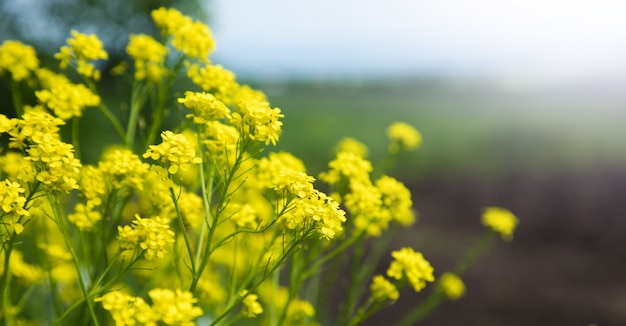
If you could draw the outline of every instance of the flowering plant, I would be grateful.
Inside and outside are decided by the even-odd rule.
[[[121,120],[100,95],[98,61],[109,57],[98,37],[75,31],[56,55],[62,70],[72,67],[83,82],[72,82],[70,78],[40,65],[34,49],[17,41],[4,41],[0,47],[0,74],[9,80],[16,117],[0,116],[0,134],[5,136],[8,147],[0,155],[0,242],[0,317],[6,324],[155,325],[232,324],[244,320],[273,325],[329,323],[355,326],[399,298],[401,288],[421,291],[435,279],[433,267],[421,253],[405,247],[395,251],[385,275],[374,275],[385,246],[366,254],[363,247],[368,238],[379,237],[391,227],[411,225],[415,219],[410,192],[401,182],[372,167],[364,145],[349,137],[340,142],[327,171],[318,175],[326,191],[319,190],[300,159],[287,152],[264,152],[279,140],[284,115],[280,109],[271,106],[263,93],[237,82],[233,73],[208,59],[215,45],[209,28],[174,9],[161,8],[151,12],[162,38],[132,33],[126,52],[133,61],[130,101],[114,104],[130,108]],[[108,146],[94,165],[82,161],[79,122],[84,110],[96,106],[116,130],[121,144]],[[432,309],[443,297],[458,298],[465,292],[460,276],[481,250],[472,250],[457,270],[443,275],[428,301],[408,314],[402,322],[411,324]],[[509,240],[518,221],[509,211],[496,207],[486,209],[482,222],[491,227],[479,249],[500,233]],[[389,163],[402,151],[415,149],[421,142],[421,135],[408,124],[396,123],[389,127]],[[327,300],[338,295],[328,292],[338,269],[349,265],[351,281],[340,309],[332,310]],[[170,108],[177,106],[188,111],[184,119],[172,129],[162,130]],[[197,89],[179,95],[174,82],[187,78]],[[111,70],[112,75],[125,75],[130,65],[123,61]],[[33,103],[26,105],[22,90],[34,91]],[[71,140],[67,143],[60,133],[69,122]]]

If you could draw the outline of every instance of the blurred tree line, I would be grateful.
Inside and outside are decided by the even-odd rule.
[[[0,2],[0,43],[6,40],[17,40],[35,47],[42,65],[57,70],[58,63],[53,56],[66,41],[72,29],[88,34],[95,33],[102,40],[110,59],[99,68],[103,71],[101,87],[106,94],[107,88],[114,87],[107,79],[107,71],[126,57],[125,50],[129,33],[140,33],[158,36],[158,30],[151,20],[150,11],[162,6],[174,7],[193,18],[208,22],[208,1],[186,0],[149,0],[137,1],[115,0],[8,0]],[[8,80],[5,75],[0,84],[0,105],[0,113],[10,116],[14,116],[10,95]]]

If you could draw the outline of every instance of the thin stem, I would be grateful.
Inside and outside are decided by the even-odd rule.
[[[100,326],[94,310],[93,304],[89,298],[87,288],[83,279],[80,266],[77,257],[77,255],[71,243],[66,227],[63,215],[62,216],[57,198],[53,198],[53,197],[49,192],[47,195],[49,201],[52,206],[54,214],[58,227],[62,234],[66,245],[68,248],[72,256],[72,260],[78,276],[78,279],[82,294],[87,304],[88,308],[91,318],[96,326]]]
[[[183,236],[186,247],[189,257],[191,268],[192,276],[196,275],[196,266],[193,253],[193,249],[191,248],[191,244],[187,234],[182,216],[178,202],[177,197],[172,187],[169,187],[170,195],[175,206],[177,214],[177,219],[179,224],[180,230]]]
[[[101,101],[99,106],[98,107],[100,110],[105,116],[113,126],[116,131],[121,138],[121,139],[125,140],[126,133],[125,131],[118,120],[102,101]]]
[[[420,321],[424,318],[433,310],[440,305],[444,298],[443,294],[440,290],[436,290],[431,293],[427,299],[414,310],[405,316],[398,324],[400,326],[410,326],[415,324]]]
[[[13,100],[14,107],[17,118],[21,118],[24,113],[24,110],[22,100],[21,93],[19,89],[19,83],[13,80],[11,80],[11,89]]]
[[[2,291],[0,299],[1,303],[0,305],[5,313],[4,316],[4,321],[7,326],[11,324],[10,319],[10,304],[9,277],[10,269],[9,271],[10,256],[13,248],[15,237],[12,232],[8,241],[5,251],[3,266],[3,272],[2,277],[0,280],[0,288]]]
[[[75,157],[80,160],[81,159],[80,140],[79,132],[80,118],[79,116],[75,116],[72,120],[72,127],[71,131],[72,145],[73,143]]]
[[[143,107],[146,97],[148,86],[142,86],[140,83],[139,86],[134,87],[131,96],[131,104],[129,120],[128,122],[125,142],[127,147],[132,150],[134,147],[134,141],[138,123],[139,113]],[[136,82],[135,85],[139,85]]]

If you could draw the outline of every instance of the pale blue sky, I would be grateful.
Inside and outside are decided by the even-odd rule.
[[[356,76],[378,74],[412,74],[491,78],[515,81],[540,79],[546,83],[597,77],[621,78],[626,76],[626,1],[529,0],[521,1],[499,0],[440,0],[436,1],[386,0],[318,0],[314,1],[292,0],[213,0],[211,5],[212,27],[218,46],[215,59],[243,75],[253,74],[265,77],[305,76],[320,77]]]

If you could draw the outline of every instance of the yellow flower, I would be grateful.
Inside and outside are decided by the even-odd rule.
[[[82,231],[91,231],[94,224],[102,219],[102,214],[97,210],[93,210],[93,207],[91,207],[82,203],[78,203],[75,208],[75,213],[68,215],[68,220],[74,224]]]
[[[465,292],[465,286],[462,280],[457,275],[450,273],[444,273],[439,280],[439,284],[444,294],[451,300],[455,300],[461,297]]]
[[[40,267],[36,265],[30,264],[24,261],[23,253],[17,250],[13,250],[9,259],[9,271],[13,276],[18,278],[26,287],[31,286],[43,279],[44,274]],[[4,260],[5,251],[0,257]]]
[[[155,325],[158,320],[155,315],[155,311],[140,297],[134,297],[123,292],[117,290],[109,292],[102,296],[95,299],[96,302],[102,302],[103,308],[111,313],[113,319],[117,325],[135,325],[139,324],[150,325]]]
[[[102,178],[103,177],[110,181],[114,189],[119,189],[125,187],[130,187],[139,190],[143,190],[144,176],[148,173],[149,165],[146,163],[142,162],[138,155],[127,149],[119,148],[113,148],[108,150],[107,150],[102,159],[98,165],[98,169],[103,173]]]
[[[182,134],[176,134],[171,131],[164,131],[161,135],[163,140],[161,144],[157,145],[150,145],[148,149],[143,155],[144,159],[149,157],[154,160],[158,160],[167,167],[169,174],[175,174],[180,170],[184,171],[191,167],[191,165],[201,163],[202,159],[196,156],[195,146]]]
[[[363,158],[366,158],[368,154],[368,148],[362,143],[353,138],[349,137],[345,137],[338,143],[334,150],[335,153],[345,152],[349,152]]]
[[[304,198],[297,198],[291,202],[292,208],[282,215],[281,219],[286,227],[293,230],[295,229],[306,230],[315,229],[320,235],[320,237],[329,240],[333,239],[336,234],[343,231],[343,224],[346,220],[345,211],[339,208],[339,204],[330,197],[323,193],[317,190],[313,190],[309,196]]]
[[[216,97],[227,104],[238,104],[231,100],[232,93],[233,95],[239,87],[237,83],[235,74],[231,71],[226,69],[220,65],[212,65],[210,64],[203,66],[196,64],[191,64],[187,63],[187,75],[192,82],[198,86],[204,91],[213,93]]]
[[[352,152],[345,151],[337,153],[336,159],[328,163],[330,170],[327,172],[320,173],[319,178],[329,184],[334,185],[338,184],[343,178],[350,180],[350,182],[369,183],[369,174],[372,170],[371,162]]]
[[[152,17],[156,25],[160,28],[163,35],[172,37],[171,44],[178,50],[182,52],[188,57],[206,61],[210,53],[216,46],[209,27],[201,22],[195,22],[189,17],[184,15],[176,9],[162,7],[152,11]]]
[[[19,41],[7,40],[0,45],[0,75],[4,75],[5,71],[8,71],[14,81],[20,81],[29,77],[31,73],[37,69],[39,65],[39,61],[36,55],[35,49],[31,46],[25,45]]]
[[[396,153],[401,150],[405,150],[409,151],[415,149],[420,146],[422,141],[422,137],[420,133],[413,127],[405,123],[400,122],[396,122],[391,125],[387,130],[388,136],[391,142],[389,149],[391,153]]]
[[[89,107],[98,106],[101,100],[99,96],[93,93],[92,91],[82,84],[62,83],[57,83],[50,88],[35,92],[36,97],[44,104],[55,113],[56,116],[64,120],[68,120],[76,116],[81,116],[84,108]]]
[[[279,108],[271,108],[268,102],[250,101],[243,103],[239,106],[241,112],[236,112],[232,114],[231,124],[238,126],[242,134],[253,140],[263,142],[267,145],[271,142],[274,146],[278,140],[281,130],[282,123],[279,119],[284,117]]]
[[[195,306],[198,300],[194,298],[191,292],[185,291],[178,289],[174,290],[157,288],[150,290],[148,294],[153,303],[152,310],[158,320],[162,321],[167,325],[191,326],[196,325],[193,320],[202,315],[203,311],[200,307]]]
[[[118,238],[120,242],[120,248],[125,249],[134,249],[138,246],[144,250],[145,258],[150,261],[155,258],[163,258],[168,251],[169,245],[174,242],[174,232],[169,229],[169,225],[161,218],[157,216],[153,219],[141,218],[137,213],[131,226],[118,226],[119,233]]]
[[[484,211],[482,217],[482,222],[484,225],[489,227],[496,232],[500,233],[504,240],[509,241],[512,239],[514,231],[518,224],[518,219],[508,210],[503,208],[495,207],[487,207]]]
[[[258,296],[254,294],[248,294],[248,290],[243,290],[240,294],[240,296],[244,297],[242,301],[243,304],[241,312],[243,315],[249,318],[253,318],[264,312],[263,311],[263,308],[258,301]]]
[[[129,43],[125,51],[135,60],[135,79],[140,81],[147,78],[149,80],[153,82],[159,82],[167,73],[167,69],[163,66],[165,57],[168,51],[166,47],[157,41],[151,36],[142,34],[131,34]]]
[[[353,182],[350,185],[350,192],[345,195],[344,204],[351,214],[354,227],[357,232],[365,231],[368,236],[373,236],[377,237],[381,235],[383,230],[387,229],[391,218],[390,212],[382,206],[382,194],[378,188],[368,182],[365,183]]]
[[[75,60],[77,67],[77,72],[81,75],[96,80],[100,80],[100,72],[96,70],[94,65],[87,61],[102,59],[108,59],[108,54],[103,48],[103,44],[94,33],[89,35],[72,30],[71,33],[72,37],[67,39],[67,45],[61,47],[59,52],[55,54],[55,58],[59,60],[61,69],[67,68],[72,61]]]
[[[6,214],[10,214],[16,217],[23,216],[30,216],[29,212],[24,209],[24,206],[26,202],[26,199],[23,194],[25,190],[19,183],[10,181],[9,180],[5,180],[0,183],[0,198],[1,209],[0,216],[4,216]]]
[[[382,199],[384,207],[389,210],[391,219],[397,222],[403,226],[410,226],[415,220],[415,214],[412,208],[413,204],[411,198],[411,193],[400,181],[388,176],[381,176],[375,183],[382,195]]]
[[[372,293],[372,298],[377,301],[384,301],[389,300],[394,301],[398,300],[399,296],[399,292],[395,285],[387,280],[381,275],[376,275],[373,279],[370,289]]]
[[[314,178],[310,176],[303,172],[288,170],[281,170],[278,174],[271,186],[273,189],[279,193],[285,191],[300,198],[308,197],[314,190],[313,186]]]
[[[186,115],[187,118],[193,118],[194,123],[201,124],[214,120],[225,118],[230,118],[230,109],[222,102],[209,93],[187,91],[184,98],[179,98],[178,102],[182,104],[194,113]]]
[[[417,293],[425,287],[426,282],[433,282],[434,280],[433,272],[434,270],[428,261],[424,259],[422,253],[416,252],[411,248],[402,248],[401,250],[392,252],[392,256],[394,259],[387,271],[387,275],[396,279],[399,280],[406,277]]]

